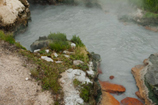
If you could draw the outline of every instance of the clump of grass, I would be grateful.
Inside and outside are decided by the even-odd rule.
[[[0,39],[1,39],[5,41],[10,43],[11,44],[15,44],[15,41],[12,34],[4,34],[4,32],[2,31],[0,31]]]
[[[158,18],[158,14],[150,12],[146,12],[144,16],[144,18],[153,18],[157,19]]]
[[[70,44],[68,42],[65,34],[61,33],[52,33],[48,36],[49,37],[47,38],[52,40],[52,43],[49,44],[49,48],[52,50],[56,51],[57,52],[65,50],[70,48]]]
[[[89,61],[88,53],[86,49],[86,47],[76,47],[75,52],[75,54],[70,56],[72,58],[70,59],[77,60],[81,60],[85,62],[86,63],[90,62]]]
[[[75,43],[77,47],[79,46],[80,47],[84,47],[85,46],[79,37],[78,35],[78,37],[75,35],[74,35],[71,40],[71,42]]]
[[[82,83],[76,79],[74,79],[73,82],[74,87],[77,87],[81,85]]]
[[[52,50],[57,52],[65,50],[70,48],[70,44],[68,42],[64,41],[57,41],[59,42],[54,42],[49,44],[49,48]]]
[[[26,48],[22,46],[19,42],[16,42],[15,45],[16,47],[26,50]]]
[[[4,32],[0,30],[0,39],[5,41],[9,43],[10,44],[14,45],[18,48],[26,50],[26,48],[21,45],[19,44],[21,43],[16,42],[15,39],[14,39],[12,34],[10,33],[5,34]]]
[[[52,33],[48,35],[48,39],[50,39],[54,41],[67,41],[66,35],[62,33]]]

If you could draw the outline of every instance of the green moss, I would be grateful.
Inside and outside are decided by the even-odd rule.
[[[58,101],[56,101],[55,100],[54,105],[60,105]]]
[[[147,87],[149,91],[148,94],[148,96],[152,101],[155,105],[158,105],[158,97],[157,99],[158,96],[155,95],[153,91],[153,85],[152,87],[149,83],[148,84],[146,80],[144,80],[145,84]]]
[[[84,101],[85,102],[89,102],[90,94],[91,84],[84,84],[81,89],[80,92],[80,96]]]
[[[81,85],[82,83],[76,79],[74,79],[73,82],[74,87],[77,87]]]
[[[79,64],[77,67],[82,70],[85,71],[89,70],[89,66],[85,63],[81,63],[83,64]]]

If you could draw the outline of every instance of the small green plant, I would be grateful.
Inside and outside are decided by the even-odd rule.
[[[48,35],[48,39],[50,39],[54,41],[67,41],[66,35],[62,33],[52,33]]]
[[[53,50],[57,52],[65,50],[70,48],[70,44],[68,42],[64,41],[57,41],[59,42],[54,42],[49,44],[49,47],[52,51]]]
[[[80,64],[78,65],[79,69],[84,70],[82,71],[87,71],[89,68],[87,64],[85,63]]]
[[[59,103],[60,102],[56,101],[55,100],[54,105],[59,105]]]
[[[5,35],[3,31],[0,31],[0,39],[4,40],[5,39]]]
[[[35,69],[29,71],[31,71],[31,76],[35,78],[37,78],[39,74],[39,72]]]
[[[70,44],[68,42],[65,34],[61,33],[52,33],[48,36],[49,37],[47,38],[52,40],[52,43],[49,44],[49,48],[57,52],[65,50],[70,48]]]
[[[45,54],[46,53],[45,49],[43,49],[38,52],[41,54]]]
[[[152,12],[158,13],[158,0],[143,0],[144,4],[143,5],[146,10],[148,10]]]
[[[76,79],[74,79],[73,82],[74,87],[77,87],[82,84],[81,82]]]
[[[10,43],[11,44],[15,44],[15,41],[12,34],[4,34],[4,32],[2,31],[0,31],[0,39],[1,39],[5,41]]]
[[[19,42],[16,42],[15,45],[16,47],[22,49],[26,50],[26,48],[22,46]]]
[[[81,91],[80,92],[80,96],[84,101],[85,102],[89,102],[90,92],[90,90],[91,84],[84,84],[82,87]]]
[[[82,42],[80,38],[79,39],[79,35],[78,37],[75,35],[74,35],[71,40],[71,42],[75,43],[77,47],[78,46],[81,47],[85,46]]]
[[[75,49],[75,54],[70,56],[72,60],[81,60],[85,62],[86,63],[90,62],[89,61],[88,53],[86,49],[86,47],[78,47],[76,48]]]
[[[6,35],[5,40],[4,38],[5,41],[11,43],[9,44],[14,44],[15,42],[14,38],[12,38],[14,37],[10,35]]]
[[[14,39],[12,34],[10,33],[6,34],[2,31],[0,29],[0,39],[5,41],[11,44],[15,44],[16,47],[22,49],[26,50],[27,49],[20,44],[20,43],[15,41],[15,39]]]

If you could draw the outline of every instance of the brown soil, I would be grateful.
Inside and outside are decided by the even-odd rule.
[[[27,68],[30,68],[34,65],[28,64],[27,64],[22,56],[20,56],[16,53],[15,52],[8,49],[4,48],[4,42],[2,41],[0,41],[0,105],[52,105],[53,103],[53,99],[50,92],[48,91],[42,91],[41,87],[35,80],[30,77],[30,70]],[[28,80],[24,80],[27,78],[29,78]]]

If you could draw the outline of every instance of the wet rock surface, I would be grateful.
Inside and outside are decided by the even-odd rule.
[[[106,92],[102,92],[102,100],[100,104],[101,105],[120,105],[119,101],[114,98],[110,93]]]
[[[104,82],[100,81],[99,80],[102,90],[110,93],[122,93],[126,91],[125,87],[124,87],[121,85],[113,84],[109,82],[105,81]]]
[[[137,99],[135,98],[128,97],[122,100],[121,101],[121,105],[143,105],[143,103]]]

